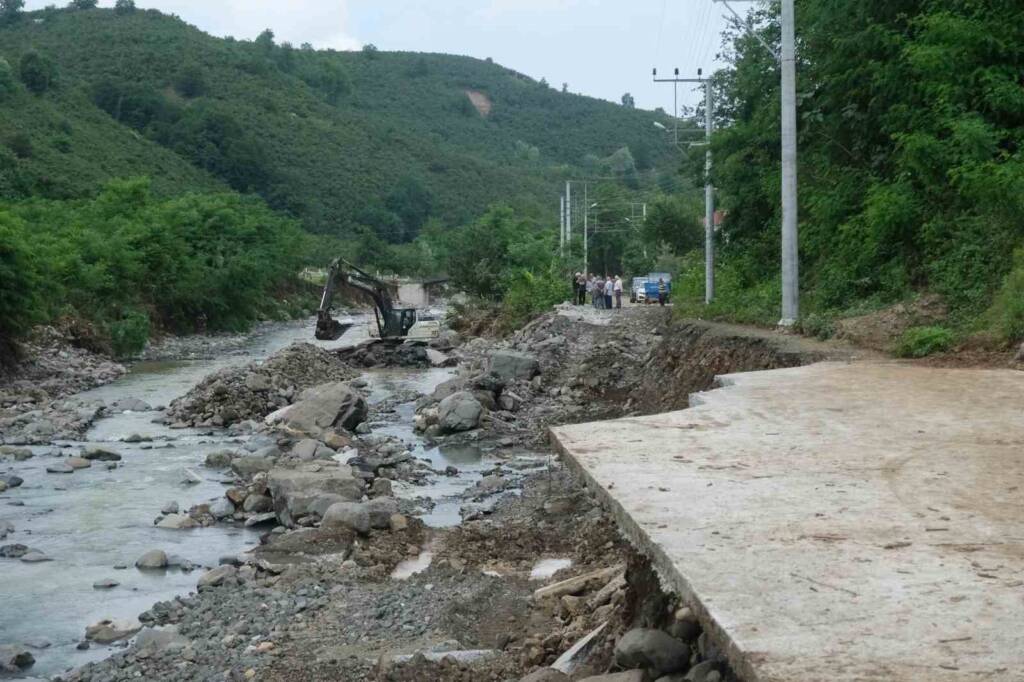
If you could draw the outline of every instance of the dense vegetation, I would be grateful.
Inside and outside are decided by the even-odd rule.
[[[962,333],[989,328],[1005,341],[1024,337],[1024,256],[1012,257],[1024,244],[1024,90],[1024,5],[1014,0],[868,0],[840,3],[829,0],[804,0],[798,4],[801,273],[804,313],[830,317],[903,300],[925,291],[941,294],[952,309],[949,324]],[[713,146],[716,157],[714,180],[728,216],[720,237],[719,299],[711,313],[770,324],[778,319],[779,187],[779,68],[771,55],[748,33],[734,33],[725,40],[731,67],[716,75],[721,121]],[[754,30],[771,45],[778,45],[777,7],[757,12]],[[703,273],[688,272],[689,294],[696,299]],[[932,329],[920,338],[941,339]]]
[[[372,269],[411,274],[435,273],[460,266],[464,239],[487,239],[473,230],[517,225],[502,244],[512,259],[495,266],[496,289],[487,295],[529,301],[513,306],[519,311],[548,298],[522,294],[551,273],[558,193],[565,179],[595,173],[620,178],[610,183],[632,193],[672,181],[675,161],[653,123],[660,115],[560,91],[486,60],[437,54],[323,51],[277,43],[269,30],[252,41],[213,38],[173,17],[120,0],[114,10],[98,9],[92,0],[74,0],[66,8],[24,12],[20,0],[1,0],[0,5],[0,265],[0,345],[7,347],[32,324],[62,319],[120,353],[136,351],[152,330],[235,329],[268,312],[268,295],[288,290],[302,264],[325,262],[340,253]]]
[[[9,114],[0,124],[0,141],[27,142],[32,150],[0,160],[0,193],[6,196],[80,197],[109,177],[145,174],[154,178],[156,191],[203,189],[217,181],[238,191],[259,193],[273,208],[294,215],[311,231],[345,237],[370,227],[385,242],[410,242],[432,217],[447,226],[471,221],[493,203],[505,202],[534,217],[556,220],[559,183],[569,174],[600,169],[602,158],[628,154],[630,174],[673,164],[651,113],[559,91],[488,61],[438,54],[322,51],[276,43],[270,31],[251,41],[215,38],[158,11],[125,10],[71,9],[24,13],[0,30],[0,54],[20,77]],[[73,167],[84,159],[89,169],[83,174]]]
[[[273,213],[257,199],[231,194],[188,194],[172,199],[153,198],[147,180],[113,181],[92,200],[68,201],[38,199],[0,206],[0,340],[18,336],[32,323],[63,318],[89,321],[91,343],[111,343],[114,354],[130,354],[142,348],[152,324],[171,331],[238,330],[276,305],[274,296],[287,292],[301,263],[305,243],[298,225]]]

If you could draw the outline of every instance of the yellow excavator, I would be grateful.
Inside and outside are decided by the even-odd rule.
[[[343,259],[339,258],[333,261],[329,268],[318,312],[315,337],[321,340],[335,340],[340,338],[353,324],[336,321],[331,314],[332,299],[338,288],[345,287],[363,294],[373,302],[376,322],[380,338],[402,338],[408,335],[409,331],[417,321],[417,312],[415,308],[395,308],[386,284]]]

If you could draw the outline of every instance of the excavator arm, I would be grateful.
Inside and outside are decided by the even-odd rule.
[[[334,340],[340,338],[351,325],[342,324],[331,317],[331,301],[338,288],[343,286],[361,292],[373,302],[378,330],[381,338],[405,337],[417,319],[415,309],[394,307],[385,284],[348,262],[338,257],[330,264],[319,308],[315,335],[318,340]]]

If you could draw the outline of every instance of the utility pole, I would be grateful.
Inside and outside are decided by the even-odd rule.
[[[588,188],[586,183],[584,183],[584,213],[583,236],[583,271],[586,275],[588,271],[588,219],[590,207],[588,202],[587,193]]]
[[[781,19],[782,141],[782,315],[779,325],[787,327],[794,325],[799,317],[798,215],[796,90],[795,47],[795,13],[794,0],[782,0]]]
[[[565,198],[566,206],[566,239],[570,244],[571,249],[572,229],[572,211],[571,188],[571,181],[566,181],[566,188]]]
[[[698,83],[703,84],[705,91],[705,140],[703,144],[706,148],[705,168],[706,172],[705,195],[705,304],[709,304],[714,300],[715,282],[714,266],[715,262],[714,247],[714,190],[711,178],[712,163],[711,140],[713,129],[713,102],[711,81],[702,77],[702,70],[698,68],[698,78],[678,78],[679,68],[674,69],[674,76],[670,78],[664,78],[658,79],[656,67],[652,72],[654,82],[672,82],[676,87],[678,83]],[[691,143],[691,147],[702,146],[698,143]],[[678,147],[678,132],[676,132],[675,139]]]
[[[563,194],[560,198],[560,210],[559,214],[560,218],[560,255],[564,257],[566,237],[566,202],[565,197]]]
[[[776,54],[756,32],[752,35],[779,61],[781,73],[781,95],[782,181],[781,185],[782,225],[781,235],[782,313],[778,326],[791,327],[799,318],[799,262],[797,155],[796,78],[795,31],[795,0],[781,0],[781,54]],[[739,15],[729,5],[729,1],[748,1],[744,0],[711,0],[723,4],[740,23]]]

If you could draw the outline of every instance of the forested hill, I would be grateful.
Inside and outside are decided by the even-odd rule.
[[[7,198],[36,197],[67,198],[93,195],[106,179],[137,175],[151,176],[155,191],[168,196],[187,190],[230,189],[261,194],[272,207],[295,216],[311,231],[350,236],[365,226],[389,241],[408,241],[432,217],[449,226],[471,220],[496,201],[505,201],[535,215],[555,215],[558,181],[573,173],[631,173],[674,163],[654,123],[656,114],[557,90],[488,61],[440,54],[388,53],[369,47],[360,52],[320,51],[276,43],[268,33],[253,41],[214,38],[174,17],[151,10],[68,9],[28,12],[0,29],[0,69],[22,78],[4,98],[0,130],[0,195]]]

